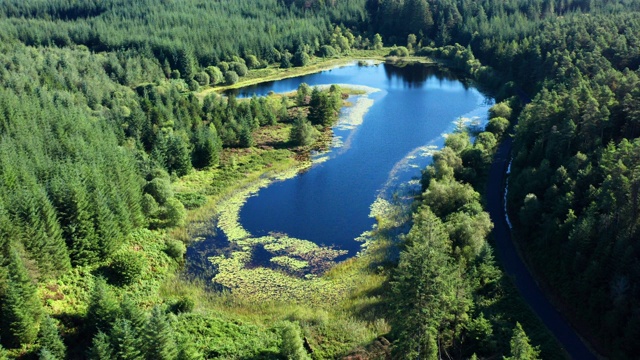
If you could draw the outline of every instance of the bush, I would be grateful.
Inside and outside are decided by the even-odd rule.
[[[156,214],[159,209],[159,206],[157,202],[154,198],[154,197],[147,193],[143,195],[142,204],[142,209],[145,215],[150,216]]]
[[[144,192],[151,195],[157,202],[158,204],[163,205],[167,202],[168,199],[173,197],[174,195],[170,182],[166,179],[162,178],[155,178],[146,184]]]
[[[282,53],[280,61],[280,68],[289,68],[292,66],[291,62],[292,58],[292,54],[291,54],[286,50]]]
[[[170,175],[164,168],[160,167],[156,167],[152,169],[151,169],[147,175],[146,178],[147,181],[150,181],[156,178],[159,178],[164,179],[168,181],[170,180]]]
[[[218,67],[214,66],[208,66],[205,70],[205,72],[209,75],[210,85],[213,85],[221,83],[224,81],[224,77],[222,72]]]
[[[116,282],[122,285],[126,285],[131,284],[139,280],[143,272],[147,265],[146,260],[141,253],[133,251],[124,250],[115,254],[112,259],[111,268]]]
[[[235,62],[231,64],[231,70],[235,71],[239,77],[243,77],[247,75],[248,71],[248,70],[247,66],[243,63],[237,62]]]
[[[303,360],[310,359],[304,347],[302,339],[300,335],[300,329],[298,325],[290,322],[285,322],[282,327],[281,336],[282,341],[280,354],[286,359],[295,360]]]
[[[512,110],[510,106],[505,102],[501,102],[501,103],[496,104],[489,109],[489,115],[490,119],[495,119],[493,118],[501,117],[506,119],[510,119],[512,112]]]
[[[223,62],[218,63],[218,68],[224,73],[230,70],[230,66],[229,63],[223,61]]]
[[[234,71],[230,70],[232,71],[227,71],[225,74],[225,81],[228,85],[232,85],[238,82],[239,78],[238,74]]]
[[[335,57],[339,55],[339,52],[333,47],[329,45],[324,45],[320,47],[319,55],[322,57]]]
[[[299,67],[305,66],[309,63],[310,59],[309,55],[305,52],[301,50],[298,50],[295,54],[292,59],[292,62],[294,66]]]
[[[167,239],[165,242],[165,247],[164,252],[170,257],[177,261],[181,262],[186,252],[186,246],[182,241],[173,239]]]
[[[190,210],[195,209],[200,207],[206,203],[206,198],[204,195],[196,193],[177,193],[175,197],[183,204],[185,208]]]
[[[475,142],[475,145],[481,145],[484,150],[491,151],[496,146],[497,142],[496,138],[494,134],[490,132],[482,132],[477,135]]]
[[[199,89],[199,85],[198,81],[194,80],[195,79],[192,79],[188,80],[188,87],[190,91],[196,91]]]
[[[245,60],[246,64],[249,69],[255,69],[261,67],[261,64],[258,58],[254,55],[248,55]]]
[[[183,225],[186,217],[186,210],[184,206],[178,199],[174,198],[169,198],[166,203],[166,210],[165,214],[166,226],[171,227],[179,226]]]
[[[183,296],[174,303],[171,307],[171,311],[176,314],[187,313],[188,313],[192,312],[195,307],[195,303],[193,299],[187,296]]]
[[[198,82],[199,85],[204,86],[209,85],[210,81],[210,77],[208,73],[204,71],[200,72],[199,72],[194,75],[194,80]]]
[[[505,118],[501,117],[493,117],[488,123],[485,130],[494,134],[498,138],[502,137],[502,136],[506,131],[510,125],[510,121]]]
[[[389,56],[392,56],[405,57],[409,55],[409,52],[407,48],[403,46],[399,46],[401,47],[395,47],[390,51]]]

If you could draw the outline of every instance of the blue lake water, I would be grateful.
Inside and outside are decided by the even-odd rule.
[[[354,255],[361,249],[361,242],[354,240],[364,232],[372,229],[375,220],[370,216],[370,207],[378,198],[391,199],[395,193],[405,194],[420,187],[416,182],[425,166],[431,161],[430,151],[444,145],[444,136],[456,129],[456,123],[461,119],[472,119],[480,123],[486,122],[487,112],[493,101],[474,87],[450,73],[435,66],[415,65],[400,67],[384,64],[360,66],[354,64],[314,74],[255,85],[234,91],[235,95],[241,97],[266,95],[270,92],[287,92],[295,90],[303,82],[312,85],[346,84],[364,86],[378,90],[363,96],[352,96],[349,100],[357,106],[343,108],[341,119],[350,118],[349,113],[358,111],[362,103],[372,103],[359,126],[346,128],[339,126],[334,128],[336,143],[343,145],[317,157],[327,160],[316,163],[308,170],[290,179],[273,183],[248,199],[240,212],[240,224],[255,237],[276,233],[312,241],[320,245],[332,245],[349,253],[337,260]],[[193,243],[187,251],[187,272],[206,277],[213,276],[218,270],[207,261],[208,257],[225,254],[237,247],[229,242],[222,230],[213,235],[207,235],[204,240]],[[252,255],[252,266],[270,266],[271,253],[256,245]]]
[[[248,199],[240,214],[240,222],[254,237],[276,232],[349,251],[348,257],[356,254],[361,244],[354,239],[372,227],[374,219],[369,217],[371,204],[380,196],[389,198],[409,181],[420,177],[420,170],[430,162],[430,156],[425,156],[425,149],[443,146],[445,133],[455,130],[456,121],[462,117],[483,121],[492,100],[473,87],[433,66],[411,65],[402,68],[384,64],[366,66],[346,66],[315,74],[247,87],[236,92],[237,96],[264,95],[271,91],[286,92],[294,90],[303,82],[310,85],[333,84],[345,84],[362,85],[380,90],[367,96],[374,101],[358,127],[348,130],[335,129],[335,134],[348,142],[348,146],[337,148],[327,154],[329,160],[314,165],[307,171],[291,179],[274,183]]]

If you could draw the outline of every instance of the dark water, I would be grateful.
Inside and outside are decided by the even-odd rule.
[[[420,177],[420,171],[431,159],[417,148],[442,146],[444,139],[442,135],[455,129],[455,121],[461,117],[484,119],[491,100],[472,87],[433,66],[414,65],[401,68],[382,64],[374,66],[348,66],[311,75],[252,86],[235,92],[239,96],[264,95],[270,91],[285,92],[295,90],[302,81],[311,85],[330,84],[345,84],[364,85],[382,90],[368,95],[374,102],[365,115],[363,123],[354,130],[336,130],[335,134],[350,145],[335,149],[328,154],[329,160],[315,165],[308,171],[288,180],[274,183],[248,199],[240,214],[241,224],[254,236],[266,235],[270,232],[285,233],[292,237],[309,240],[322,245],[334,245],[349,252],[349,256],[355,255],[361,244],[354,239],[372,227],[374,219],[369,217],[371,205],[379,195],[388,198],[410,180]]]

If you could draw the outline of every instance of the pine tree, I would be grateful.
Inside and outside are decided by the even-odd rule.
[[[110,333],[115,355],[118,360],[140,360],[145,359],[141,350],[142,347],[141,339],[137,337],[136,332],[133,328],[131,323],[128,319],[117,318]]]
[[[28,274],[23,261],[17,250],[10,247],[8,257],[7,268],[8,276],[5,290],[0,299],[0,307],[2,310],[0,314],[0,337],[5,345],[15,348],[25,344],[30,344],[34,342],[38,333],[38,325],[42,310],[40,302],[37,296],[36,289]]]
[[[40,186],[34,185],[23,188],[16,200],[16,208],[24,236],[23,244],[32,257],[37,259],[39,267],[43,274],[49,274],[70,269],[70,264],[69,257],[65,243],[61,235],[61,230],[57,219],[55,210],[49,201],[45,192]]]
[[[118,309],[117,303],[104,278],[97,278],[95,281],[90,300],[86,318],[87,322],[86,323],[89,329],[90,333],[94,334],[100,331],[104,332],[109,330],[113,321],[117,317]]]
[[[120,317],[121,317],[127,320],[131,323],[131,327],[135,334],[137,338],[142,338],[144,334],[147,321],[147,317],[144,311],[138,306],[134,303],[130,296],[125,294],[121,302],[120,309]]]
[[[516,323],[516,326],[513,331],[513,335],[510,342],[511,352],[511,356],[503,358],[506,360],[540,360],[539,356],[540,352],[538,347],[533,347],[530,343],[529,339],[523,329],[520,323]]]
[[[399,263],[393,278],[392,287],[397,321],[395,327],[398,337],[395,353],[404,358],[418,358],[433,359],[437,358],[437,341],[440,325],[444,320],[448,310],[448,302],[447,298],[455,296],[451,287],[452,274],[449,239],[440,219],[427,207],[423,206],[413,217],[414,224],[405,240],[406,248],[401,254]]]
[[[113,351],[111,345],[109,336],[105,332],[99,331],[93,339],[91,348],[89,349],[88,356],[89,360],[113,360]]]
[[[66,352],[66,348],[60,336],[55,320],[46,315],[40,325],[40,330],[38,338],[38,342],[41,348],[47,350],[54,356],[59,359],[64,359]]]
[[[95,208],[94,218],[93,216],[98,241],[100,258],[105,259],[112,255],[119,246],[121,242],[121,233],[118,231],[119,227],[115,217],[108,204],[108,198],[102,189],[105,185],[101,184],[93,192],[93,200]],[[93,179],[97,179],[98,174],[95,174]]]
[[[165,315],[157,305],[152,311],[151,316],[147,324],[146,330],[145,343],[147,350],[146,354],[147,358],[162,360],[173,360],[177,357],[176,345],[173,338],[173,333],[170,325]]]
[[[60,358],[54,355],[52,352],[45,348],[42,348],[39,352],[39,360],[62,360],[62,358]]]

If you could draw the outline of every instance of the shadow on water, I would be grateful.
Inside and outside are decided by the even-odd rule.
[[[398,66],[391,64],[383,64],[387,80],[392,81],[398,81],[408,88],[421,88],[429,79],[436,79],[441,82],[446,81],[458,81],[463,85],[465,90],[469,88],[468,79],[438,65],[430,64],[411,63]]]

